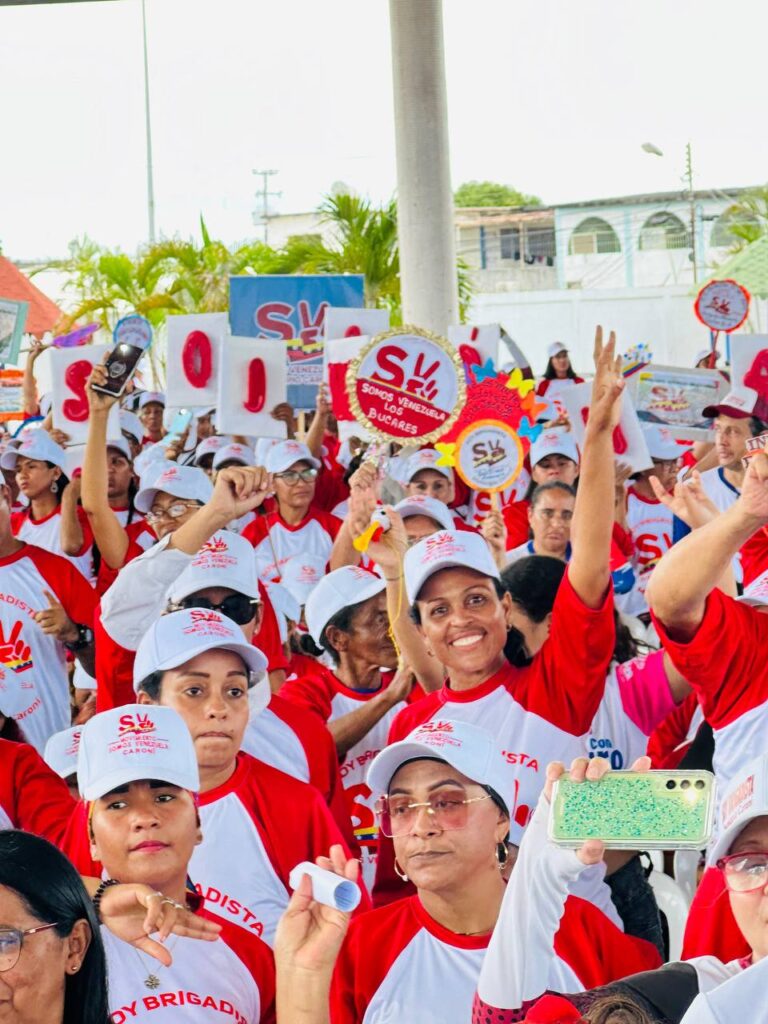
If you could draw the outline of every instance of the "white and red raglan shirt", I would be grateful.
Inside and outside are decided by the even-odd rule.
[[[42,630],[34,618],[34,614],[49,607],[45,590],[55,595],[73,623],[93,628],[96,595],[84,577],[69,560],[26,543],[18,552],[0,560],[0,685],[7,695],[4,699],[12,703],[11,715],[20,725],[28,742],[42,754],[48,738],[71,725],[66,655],[63,645]]]
[[[173,960],[171,966],[165,966],[116,936],[102,925],[101,933],[106,955],[109,982],[108,991],[111,1024],[165,1024],[274,1024],[275,971],[271,950],[261,940],[213,914],[202,911],[201,915],[222,925],[223,929],[216,942],[202,941],[172,934],[166,944]],[[152,974],[160,984],[151,989],[144,982]]]
[[[573,894],[583,892],[585,883],[591,888],[590,876],[604,873],[604,864],[584,866],[574,850],[559,848],[547,840],[549,801],[542,795],[518,855],[480,974],[471,1020],[475,1024],[509,1024],[524,1020],[526,1011],[546,992],[576,993],[606,985],[636,973],[658,968],[662,963],[656,948],[643,939],[625,935],[609,921],[593,901]],[[724,965],[710,956],[691,961],[697,977],[699,991],[709,990],[742,969],[738,961]],[[574,907],[582,919],[577,923],[573,913]]]
[[[613,770],[629,769],[635,760],[646,753],[650,736],[659,725],[676,707],[664,666],[664,652],[661,650],[638,656],[626,662],[612,664],[607,678],[605,691],[587,738],[586,751],[588,758],[601,757],[608,759]]]
[[[60,845],[76,805],[65,782],[46,763],[34,748],[25,743],[19,743],[0,738],[0,829],[19,829],[44,837],[56,845]]]
[[[626,492],[626,529],[633,551],[632,559],[636,577],[635,585],[630,592],[617,598],[617,607],[626,614],[637,615],[647,611],[645,591],[652,571],[665,552],[671,548],[673,541],[673,515],[671,510],[655,498],[646,498],[631,486]]]
[[[260,516],[245,528],[241,535],[255,547],[258,574],[262,580],[279,580],[281,567],[291,558],[311,555],[322,559],[327,563],[342,521],[331,514],[313,507],[299,524],[292,526],[285,522],[277,510]]]
[[[317,790],[241,752],[238,756],[235,771],[228,781],[200,796],[200,813],[204,842],[196,847],[190,862],[189,873],[208,909],[257,936],[272,946],[278,921],[289,901],[289,874],[298,863],[327,855],[331,845],[340,843],[349,856],[349,850],[325,803]]]
[[[21,511],[13,513],[11,517],[11,530],[16,538],[66,559],[74,565],[86,579],[90,580],[93,574],[92,549],[94,541],[93,535],[87,515],[80,505],[76,510],[78,521],[83,533],[83,546],[74,556],[66,555],[62,550],[60,533],[61,523],[60,506],[47,516],[39,520],[32,520],[31,515],[31,508],[27,507]]]
[[[369,886],[373,884],[378,846],[378,828],[374,808],[378,794],[373,795],[366,782],[367,768],[370,762],[387,743],[387,738],[395,717],[407,706],[407,702],[399,702],[383,716],[365,736],[348,750],[340,768],[348,812],[351,817],[354,835],[361,852],[363,881]],[[313,675],[286,682],[281,689],[281,695],[285,700],[315,712],[325,722],[333,721],[359,709],[364,703],[378,695],[382,688],[372,691],[360,691],[349,688],[330,671],[319,664]],[[419,697],[422,692],[419,687],[415,692]]]
[[[612,586],[599,609],[589,609],[572,589],[567,569],[554,601],[550,636],[528,666],[520,669],[507,664],[484,682],[469,690],[455,691],[447,684],[408,707],[395,718],[387,741],[391,743],[404,739],[417,727],[431,721],[436,729],[453,720],[469,721],[486,729],[497,737],[498,753],[509,775],[508,791],[515,796],[514,806],[510,807],[510,841],[518,846],[545,782],[546,765],[552,760],[569,761],[583,755],[588,734],[602,699],[615,643]],[[375,905],[402,895],[403,885],[394,872],[392,842],[382,837],[379,848],[374,897]]]

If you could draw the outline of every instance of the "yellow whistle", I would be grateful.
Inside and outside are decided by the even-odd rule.
[[[361,535],[353,540],[353,546],[357,552],[365,553],[376,532],[381,530],[380,524],[376,522],[372,522]]]

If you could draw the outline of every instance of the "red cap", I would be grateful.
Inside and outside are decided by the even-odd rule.
[[[557,995],[545,995],[536,1002],[534,1006],[529,1009],[524,1020],[524,1024],[580,1024],[583,1020],[581,1013],[567,998]]]

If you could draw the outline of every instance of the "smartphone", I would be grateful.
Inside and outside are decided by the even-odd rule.
[[[648,772],[612,771],[596,782],[574,783],[565,776],[555,783],[549,817],[549,839],[557,845],[576,848],[589,839],[601,839],[608,848],[634,850],[665,849],[704,849],[711,838],[715,811],[715,781],[713,773],[702,770],[658,770]]]
[[[182,409],[176,411],[164,437],[161,439],[161,443],[168,444],[179,439],[190,425],[193,415],[192,410],[186,410]]]
[[[115,397],[121,397],[139,362],[152,341],[152,328],[146,318],[133,314],[118,321],[113,333],[115,346],[106,361],[107,381],[104,386],[93,385],[93,390]]]

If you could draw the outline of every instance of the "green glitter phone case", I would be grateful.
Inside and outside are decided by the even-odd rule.
[[[709,771],[660,771],[647,772],[611,771],[597,782],[573,783],[565,776],[555,783],[549,821],[549,838],[558,845],[576,848],[589,839],[601,839],[608,848],[634,850],[691,848],[704,849],[711,835],[714,816],[715,778]]]

